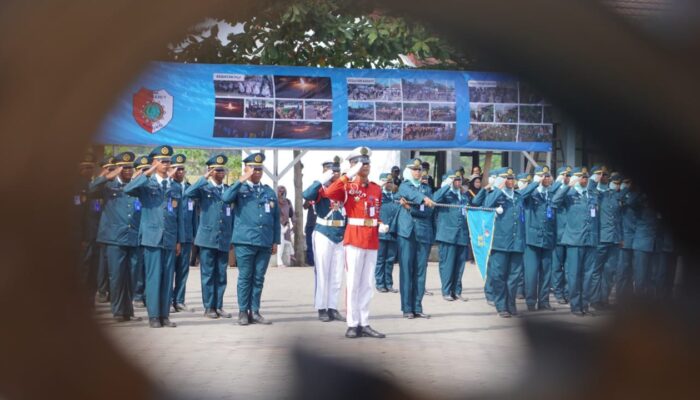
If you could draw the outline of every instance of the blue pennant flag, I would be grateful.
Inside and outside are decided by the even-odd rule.
[[[489,256],[492,246],[495,221],[495,211],[469,209],[467,213],[467,219],[470,236],[472,252],[478,269],[483,279],[485,280]]]

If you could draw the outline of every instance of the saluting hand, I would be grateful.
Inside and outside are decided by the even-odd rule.
[[[100,172],[99,176],[102,177],[106,176],[109,172],[109,169],[107,168],[102,168]]]
[[[206,180],[207,180],[215,173],[215,169],[211,168],[204,174],[205,181]]]
[[[113,180],[120,174],[124,167],[120,166],[111,171],[104,177],[108,180]]]
[[[249,166],[245,166],[244,169],[243,174],[240,176],[239,181],[242,183],[246,182],[254,173],[254,169],[253,168]]]
[[[173,177],[177,171],[177,168],[171,167],[168,170],[167,174],[168,178],[173,178]]]
[[[160,166],[160,161],[156,159],[156,160],[153,161],[153,163],[150,168],[144,171],[144,174],[148,177],[152,176],[152,175],[156,170],[159,164]]]
[[[144,170],[143,169],[139,169],[135,171],[132,177],[132,179],[136,179],[138,177],[142,174]]]

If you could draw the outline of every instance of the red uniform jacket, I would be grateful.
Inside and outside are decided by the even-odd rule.
[[[372,250],[378,249],[379,241],[378,235],[379,213],[381,205],[382,197],[381,187],[373,182],[368,182],[367,186],[363,186],[359,178],[349,182],[347,176],[342,176],[325,189],[324,197],[337,201],[345,202],[344,208],[348,219],[353,218],[370,219],[377,220],[377,226],[358,226],[347,223],[343,244],[350,245],[360,248]]]

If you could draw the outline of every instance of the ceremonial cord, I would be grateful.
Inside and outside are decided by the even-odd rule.
[[[435,207],[454,208],[462,209],[463,208],[470,210],[494,211],[498,210],[495,208],[477,207],[465,205],[449,204],[439,203],[435,203]],[[419,206],[424,203],[417,203],[411,202],[406,200],[405,202],[410,205]],[[400,200],[394,200],[394,203],[400,204]]]

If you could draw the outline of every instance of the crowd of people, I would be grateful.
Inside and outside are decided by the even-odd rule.
[[[274,103],[269,100],[247,100],[245,110],[245,118],[266,119],[273,119],[274,115]]]
[[[633,294],[661,299],[671,294],[678,254],[671,235],[645,194],[638,191],[630,179],[605,167],[562,167],[555,172],[539,165],[532,174],[515,174],[510,167],[490,170],[487,183],[479,166],[475,166],[468,178],[463,168],[446,172],[438,189],[429,173],[430,165],[417,158],[382,175],[378,184],[368,180],[371,150],[360,146],[347,157],[350,167],[340,174],[340,158],[324,161],[322,177],[304,191],[305,207],[316,216],[310,233],[315,279],[314,304],[321,321],[346,321],[348,338],[385,336],[369,326],[371,289],[384,293],[400,293],[400,308],[405,319],[430,318],[423,308],[428,260],[432,244],[440,246],[439,269],[442,298],[446,301],[469,301],[462,293],[462,273],[472,252],[467,216],[472,208],[494,211],[493,241],[487,264],[484,292],[487,301],[503,319],[518,315],[516,297],[523,295],[528,312],[553,310],[551,298],[579,317],[610,308],[616,300]],[[283,186],[276,192],[260,182],[265,155],[256,152],[244,160],[245,168],[238,181],[231,186],[225,184],[227,157],[219,153],[206,161],[207,173],[191,185],[186,179],[186,157],[165,144],[140,157],[128,151],[104,159],[95,175],[95,161],[89,154],[80,164],[81,180],[74,197],[82,261],[80,270],[89,303],[95,301],[100,260],[106,260],[108,292],[97,301],[109,301],[116,321],[135,320],[134,308],[146,308],[151,328],[177,326],[169,318],[170,313],[190,310],[184,301],[192,248],[199,252],[204,315],[209,318],[232,318],[223,306],[230,246],[234,248],[239,275],[237,284],[238,324],[271,324],[260,313],[264,277],[271,256],[278,252],[278,245],[291,241],[290,232],[296,220]],[[339,311],[339,295],[344,273],[347,287],[347,318]],[[399,263],[399,290],[394,288],[392,270]],[[277,264],[288,264],[279,257]]]
[[[228,80],[214,80],[214,88],[217,95],[234,95],[244,97],[273,97],[273,88],[272,77],[265,75],[246,75],[243,80],[238,81]]]
[[[490,86],[485,86],[469,85],[469,94],[470,102],[475,103],[518,103],[518,89],[517,84],[509,84]]]
[[[348,96],[349,100],[371,100],[394,101],[401,101],[401,88],[397,80],[395,85],[390,86],[378,83],[374,84],[348,84]]]
[[[374,107],[372,103],[365,103],[353,104],[351,103],[348,109],[348,120],[375,120]]]
[[[361,139],[364,140],[397,140],[401,138],[401,123],[384,123],[362,122],[349,123],[348,133],[348,137],[353,140]]]
[[[450,81],[428,81],[422,82],[417,80],[403,79],[403,98],[407,101],[424,101],[447,102],[455,102],[455,90],[454,83]]]
[[[428,124],[405,124],[403,140],[453,140],[455,132],[454,124],[439,124],[432,123]]]

